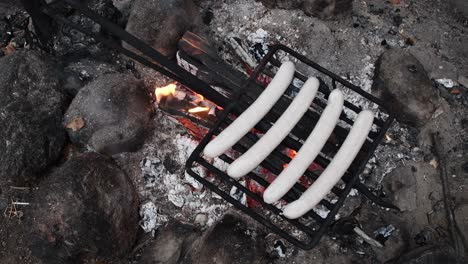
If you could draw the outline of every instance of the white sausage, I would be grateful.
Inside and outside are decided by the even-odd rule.
[[[353,161],[366,140],[368,134],[372,127],[374,115],[372,111],[368,110],[362,110],[359,114],[350,132],[339,150],[333,159],[317,180],[306,190],[299,199],[287,205],[283,212],[286,217],[292,219],[298,218],[306,213],[320,202],[341,178]]]
[[[227,174],[234,178],[239,178],[245,175],[257,167],[281,142],[290,132],[308,109],[312,102],[317,92],[320,83],[318,79],[314,77],[308,79],[287,109],[285,111],[281,116],[260,140],[255,143],[248,151],[238,158],[228,167]]]
[[[328,103],[314,129],[308,137],[301,148],[296,155],[288,165],[264,192],[263,197],[265,202],[269,204],[276,202],[288,192],[309,167],[327,141],[336,125],[343,108],[344,99],[341,90],[336,89],[331,92],[328,101]]]
[[[265,90],[260,95],[238,118],[225,129],[206,146],[204,150],[204,155],[210,158],[218,157],[233,146],[237,142],[263,118],[274,105],[278,99],[282,96],[284,92],[292,81],[295,71],[295,65],[291,62],[286,62],[282,64],[277,73]]]

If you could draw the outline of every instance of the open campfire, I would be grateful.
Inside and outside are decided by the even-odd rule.
[[[98,0],[6,1],[0,2],[0,258],[0,263],[326,263],[465,263],[468,254],[467,137],[468,89],[468,10],[463,1],[441,1],[275,0],[177,0],[157,1],[135,0]]]

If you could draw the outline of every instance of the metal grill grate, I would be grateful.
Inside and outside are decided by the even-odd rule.
[[[328,229],[352,188],[356,189],[363,194],[384,207],[393,207],[379,200],[358,180],[361,173],[395,117],[386,109],[381,101],[363,90],[320,66],[312,61],[283,45],[274,45],[250,77],[244,87],[236,96],[237,100],[228,105],[220,115],[218,121],[193,152],[186,164],[186,171],[205,186],[291,243],[303,249],[312,249]],[[291,102],[293,92],[302,83],[306,81],[308,75],[319,77],[320,83],[319,92],[312,105],[307,112],[286,139],[261,164],[259,168],[245,176],[244,180],[266,188],[269,184],[266,175],[278,175],[282,170],[284,165],[290,162],[291,158],[283,152],[284,148],[298,151],[318,120],[321,112],[327,104],[327,98],[331,91],[329,87],[340,90],[351,98],[359,98],[360,105],[354,104],[346,99],[340,120],[333,133],[320,154],[313,162],[325,169],[347,135],[355,117],[361,110],[362,105],[372,109],[377,115],[374,121],[373,128],[361,150],[340,182],[332,190],[331,199],[323,199],[319,206],[328,211],[327,217],[323,217],[312,210],[302,217],[297,219],[288,219],[282,215],[282,210],[274,205],[264,203],[261,194],[251,190],[239,181],[233,179],[227,175],[219,165],[203,157],[202,152],[213,136],[217,135],[248,107],[261,92],[252,88],[259,85],[264,88],[265,84],[257,80],[272,75],[280,65],[280,58],[288,57],[300,66],[296,67],[308,73],[307,75],[297,71],[290,87],[269,113],[255,127],[255,131],[265,133]],[[247,151],[259,138],[258,134],[251,131],[227,152],[219,157],[224,163],[229,164],[239,155]],[[282,199],[283,204],[296,200],[307,188],[304,184],[297,183]],[[231,194],[233,188],[259,204],[258,208],[249,207]],[[216,177],[210,180],[201,176],[195,168],[201,166]],[[317,179],[320,174],[310,169],[304,175],[305,179],[312,182]]]

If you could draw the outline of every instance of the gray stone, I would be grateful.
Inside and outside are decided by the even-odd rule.
[[[424,223],[427,223],[427,218],[426,213],[432,210],[432,203],[442,198],[441,189],[435,187],[440,185],[439,175],[437,169],[427,163],[420,163],[412,162],[407,164],[407,166],[395,168],[388,176],[386,176],[383,183],[386,193],[392,198],[392,202],[403,211],[408,211],[413,212],[413,216]]]
[[[227,214],[201,237],[194,245],[189,255],[183,263],[202,264],[233,264],[250,263],[254,264],[267,263],[265,247],[265,239],[260,235],[258,231],[254,229],[255,225],[234,214]]]
[[[447,2],[457,11],[462,14],[465,18],[466,19],[468,19],[468,1],[464,0],[451,0]]]
[[[468,88],[468,78],[463,76],[459,76],[457,82],[461,85],[462,85],[467,88]]]
[[[87,263],[86,260],[96,260],[113,257],[121,257],[131,249],[135,241],[138,228],[138,201],[136,192],[129,178],[111,159],[97,153],[90,152],[73,157],[41,182],[33,194],[33,201],[29,219],[31,231],[30,242],[29,246],[33,254],[41,259],[45,263]]]
[[[398,258],[394,263],[409,264],[427,264],[429,263],[434,264],[457,263],[463,263],[458,261],[453,250],[450,246],[446,245],[434,245],[432,246],[426,246],[418,248],[411,251]]]
[[[150,45],[165,56],[174,56],[177,48],[177,44],[179,40],[187,30],[191,30],[194,26],[198,24],[200,20],[199,13],[192,0],[171,0],[161,1],[135,0],[127,25],[126,30]]]
[[[304,0],[260,0],[265,7],[270,8],[274,8],[291,9],[295,9],[301,7],[302,3],[303,5]]]
[[[154,242],[143,250],[141,260],[137,263],[142,264],[175,264],[180,263],[181,259],[185,256],[190,249],[195,239],[199,237],[200,233],[192,226],[172,220],[157,234]]]
[[[135,0],[112,0],[113,4],[122,14],[122,15],[126,21],[127,20],[130,14],[132,5],[134,1]]]
[[[429,120],[439,103],[439,97],[429,77],[420,62],[412,55],[408,52],[400,49],[391,49],[383,53],[377,61],[376,65],[372,92],[383,100],[386,104],[396,115],[400,122],[417,126],[422,126]]]
[[[20,51],[0,59],[0,140],[0,181],[20,183],[33,180],[47,167],[57,160],[65,141],[65,132],[61,125],[62,113],[65,102],[65,96],[60,90],[60,81],[57,76],[59,72],[54,63],[45,56],[33,51],[26,52]]]
[[[347,13],[351,13],[353,0],[272,0],[274,1],[266,0],[260,0],[265,7],[269,8],[292,9],[302,9],[305,14],[323,19],[330,18],[334,17],[340,14]]]
[[[120,74],[110,74],[102,76],[81,89],[75,97],[66,113],[64,123],[67,128],[68,134],[72,142],[80,146],[88,146],[99,152],[112,155],[117,153],[136,150],[143,141],[144,132],[150,118],[151,108],[149,95],[145,91],[141,82],[130,75]],[[74,126],[72,123],[79,122]]]
[[[353,0],[304,0],[302,8],[305,13],[309,15],[324,19],[334,17],[340,14],[350,13],[352,9]]]

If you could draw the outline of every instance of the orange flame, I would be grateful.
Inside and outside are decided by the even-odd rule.
[[[194,101],[198,103],[199,102],[205,101],[204,100],[204,96],[200,94],[196,93],[195,96],[198,98]]]
[[[199,106],[188,110],[189,113],[195,113],[206,112],[210,110],[210,108],[208,107],[203,107]]]
[[[155,94],[157,102],[158,104],[162,99],[163,98],[171,95],[174,96],[175,94],[176,84],[172,83],[168,85],[163,87],[157,87],[155,90]]]

